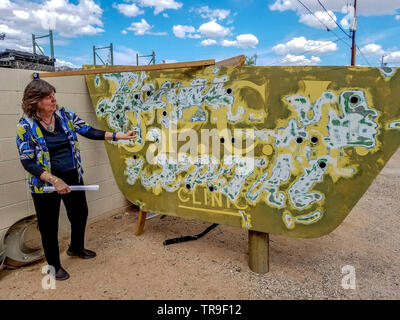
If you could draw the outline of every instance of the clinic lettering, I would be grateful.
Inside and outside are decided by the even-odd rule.
[[[227,209],[236,208],[242,210],[249,208],[247,204],[242,207],[235,203],[233,203],[226,197],[222,193],[216,192],[212,192],[205,188],[201,188],[200,185],[197,189],[189,190],[185,187],[178,188],[178,197],[180,204],[184,204],[185,206],[189,206],[202,208],[206,207],[215,208]]]

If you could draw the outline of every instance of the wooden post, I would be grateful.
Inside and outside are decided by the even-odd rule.
[[[136,236],[142,235],[144,231],[144,227],[146,219],[146,212],[140,210],[138,214],[138,219],[137,223]]]
[[[248,236],[249,264],[250,269],[254,272],[259,273],[267,273],[269,270],[269,234],[261,232],[249,230]]]

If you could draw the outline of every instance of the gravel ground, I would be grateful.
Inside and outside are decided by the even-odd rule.
[[[87,227],[86,247],[99,253],[95,259],[89,260],[68,257],[65,252],[69,239],[61,240],[61,256],[63,267],[72,275],[69,280],[56,283],[56,290],[43,290],[42,285],[44,260],[13,270],[5,269],[0,272],[0,299],[400,299],[399,208],[397,202],[400,197],[400,150],[390,161],[343,223],[332,234],[316,239],[303,240],[270,235],[270,272],[266,274],[255,274],[248,268],[247,241],[247,231],[220,225],[198,241],[163,246],[163,240],[181,236],[200,233],[211,224],[198,221],[174,217],[156,217],[146,221],[145,233],[138,237],[134,235],[137,221],[136,213],[131,211],[96,222]],[[342,288],[342,268],[348,264],[355,268],[356,289],[346,289]]]

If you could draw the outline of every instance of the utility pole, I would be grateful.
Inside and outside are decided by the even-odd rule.
[[[351,65],[354,66],[355,64],[356,52],[355,35],[357,26],[356,9],[357,4],[357,0],[354,0],[354,14],[353,18],[351,22],[350,30],[352,33],[352,49],[351,47],[352,52],[351,61]]]
[[[382,55],[381,62],[381,68],[383,68],[387,66],[387,63],[384,62],[384,57],[387,55]]]

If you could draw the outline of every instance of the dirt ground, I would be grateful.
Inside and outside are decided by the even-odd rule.
[[[185,235],[198,234],[208,227],[209,223],[175,217],[153,218],[146,221],[145,232],[142,236],[134,236],[137,218],[134,212],[123,213],[91,224],[87,229],[86,247],[96,251],[98,255],[95,259],[87,260],[67,256],[65,252],[69,239],[62,239],[61,254],[62,264],[72,277],[66,281],[56,281],[56,290],[43,290],[41,267],[47,264],[42,260],[31,265],[12,270],[6,269],[0,271],[0,299],[400,299],[400,231],[400,210],[398,204],[400,197],[400,150],[390,161],[343,223],[329,235],[317,239],[303,240],[270,235],[270,272],[266,274],[255,274],[248,268],[248,238],[246,230],[219,226],[199,240],[166,246],[162,245],[164,240]],[[356,289],[346,289],[342,288],[342,268],[348,264],[355,268]]]

